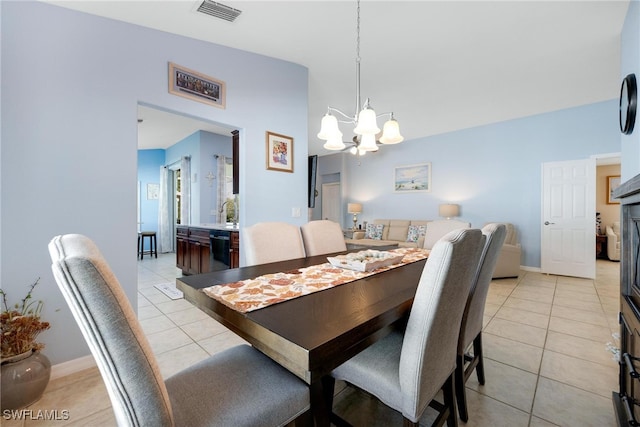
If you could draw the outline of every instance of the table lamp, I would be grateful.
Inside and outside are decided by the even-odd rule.
[[[353,227],[354,231],[356,229],[357,221],[357,214],[361,213],[362,211],[362,204],[358,203],[348,203],[348,212],[349,214],[353,214]]]
[[[443,204],[439,205],[439,216],[444,217],[449,220],[452,216],[453,217],[459,216],[459,205],[455,204]]]

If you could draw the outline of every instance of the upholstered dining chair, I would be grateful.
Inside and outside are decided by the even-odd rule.
[[[338,223],[327,220],[317,220],[308,222],[300,227],[304,244],[305,251],[307,256],[311,256],[346,251],[346,245],[341,227]]]
[[[451,232],[442,237],[433,247],[424,267],[404,333],[396,329],[331,372],[331,378],[326,379],[327,391],[336,384],[335,379],[343,380],[375,396],[385,404],[403,415],[405,425],[418,426],[419,420],[428,406],[434,407],[439,413],[434,425],[442,425],[446,421],[449,426],[457,426],[456,400],[454,393],[454,373],[456,365],[456,349],[462,315],[484,243],[484,237],[479,229],[464,229]],[[441,388],[443,392],[444,405],[433,399]],[[332,399],[327,392],[327,405],[331,409]]]
[[[294,225],[282,222],[261,222],[245,228],[241,234],[243,241],[243,249],[245,253],[245,260],[247,265],[255,265],[305,257],[305,252],[304,245],[299,227]]]
[[[263,426],[284,425],[303,415],[302,420],[309,422],[309,390],[307,385],[258,351],[247,345],[240,345],[221,352],[177,373],[164,381],[153,353],[137,319],[135,313],[120,284],[95,244],[87,236],[73,234],[54,237],[49,245],[53,274],[94,357],[106,385],[118,426]]]
[[[455,220],[436,220],[427,222],[424,240],[424,249],[431,249],[438,240],[445,235],[453,230],[469,228],[471,227],[471,223]]]
[[[456,398],[460,417],[463,421],[468,422],[468,414],[466,398],[465,384],[475,368],[479,384],[485,384],[483,357],[482,338],[483,316],[486,299],[496,263],[501,251],[506,235],[506,225],[497,223],[484,225],[482,231],[485,237],[485,244],[481,255],[477,272],[468,297],[462,319],[460,335],[458,340],[455,382]],[[473,356],[466,352],[473,342]],[[466,361],[470,363],[465,368]]]

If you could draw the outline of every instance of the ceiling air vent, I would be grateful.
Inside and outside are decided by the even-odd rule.
[[[204,0],[197,10],[199,12],[218,18],[231,22],[233,22],[242,12],[242,11],[222,4],[214,1]]]

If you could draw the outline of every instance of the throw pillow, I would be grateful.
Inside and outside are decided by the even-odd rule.
[[[407,240],[405,241],[410,242],[417,242],[419,238],[425,236],[426,232],[426,226],[424,225],[410,225],[408,231]]]
[[[367,224],[366,228],[365,237],[366,238],[376,240],[381,240],[384,226],[384,224]]]

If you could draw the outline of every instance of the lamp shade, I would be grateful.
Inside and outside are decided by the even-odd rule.
[[[343,135],[339,129],[338,124],[336,117],[328,113],[323,116],[321,123],[321,129],[317,136],[320,139],[324,140],[328,140],[332,138],[337,139],[341,139]]]
[[[348,203],[348,213],[353,214],[358,214],[362,212],[362,204],[358,203]]]
[[[356,128],[354,129],[354,133],[361,135],[375,135],[380,132],[376,122],[376,114],[374,110],[370,108],[365,108],[360,112],[358,116],[358,120]]]
[[[392,118],[385,123],[383,127],[383,133],[379,141],[383,144],[396,144],[402,142],[404,139],[399,130],[399,126],[398,121]]]
[[[449,218],[459,216],[459,205],[455,204],[442,204],[440,205],[439,206],[439,216]]]
[[[330,150],[341,150],[347,147],[345,145],[341,138],[335,138],[331,137],[327,141],[323,146],[325,149]]]
[[[361,140],[359,146],[358,144],[358,149],[361,151],[377,151],[378,149],[375,138],[375,134],[365,134],[361,136]]]

